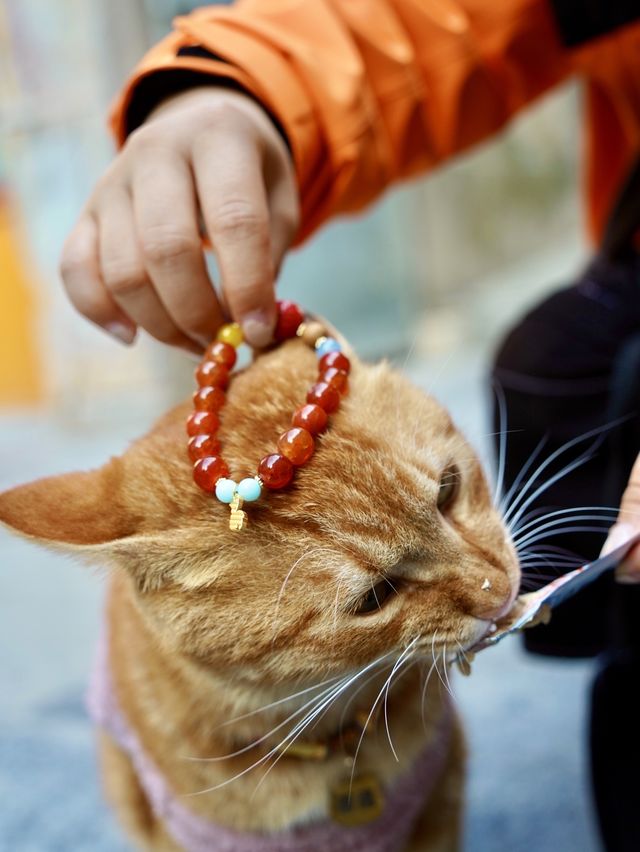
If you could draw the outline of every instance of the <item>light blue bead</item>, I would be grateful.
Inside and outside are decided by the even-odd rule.
[[[220,478],[216,484],[215,493],[218,500],[224,503],[230,503],[233,499],[237,485],[232,479]]]
[[[341,347],[338,341],[333,338],[328,337],[317,346],[316,351],[318,358],[322,357],[330,352],[337,351],[341,351]]]
[[[245,501],[250,502],[257,500],[261,494],[261,484],[256,478],[246,478],[241,480],[237,487],[237,492]]]

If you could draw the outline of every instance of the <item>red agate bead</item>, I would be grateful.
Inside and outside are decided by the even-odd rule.
[[[292,418],[292,425],[305,429],[313,435],[317,435],[326,428],[328,420],[328,415],[320,406],[313,404],[307,404],[298,408],[295,412]]]
[[[260,462],[258,466],[258,476],[266,487],[273,490],[284,488],[290,483],[294,472],[294,466],[287,458],[280,454],[275,453],[264,457]]]
[[[212,434],[216,432],[219,426],[219,419],[215,413],[207,411],[196,411],[187,418],[187,433],[191,436],[202,434]]]
[[[334,367],[330,367],[324,371],[320,377],[320,380],[329,384],[337,390],[343,395],[348,391],[348,375],[346,371]]]
[[[331,351],[321,357],[319,361],[319,368],[321,373],[331,367],[343,370],[348,374],[350,372],[351,366],[349,359],[340,351]]]
[[[212,386],[224,389],[228,386],[229,380],[229,369],[224,365],[214,361],[205,361],[196,369],[196,378],[198,383],[201,387],[206,386]]]
[[[280,435],[277,447],[280,453],[296,466],[300,466],[305,464],[313,454],[315,447],[315,443],[312,435],[305,428],[295,427]]]
[[[220,442],[214,436],[206,434],[198,434],[189,439],[188,446],[188,452],[189,456],[194,463],[200,459],[209,456],[215,456],[220,450]]]
[[[320,381],[312,386],[307,395],[307,402],[320,406],[323,410],[329,414],[337,410],[340,403],[340,394],[335,388],[326,382]]]
[[[214,493],[217,481],[222,477],[227,478],[229,475],[229,470],[223,459],[217,456],[208,456],[198,460],[195,464],[193,470],[193,478],[197,485],[203,490],[208,493]]]
[[[220,341],[215,341],[206,349],[205,358],[209,360],[225,366],[229,371],[233,368],[237,359],[237,353],[235,347],[228,343]]]
[[[197,411],[217,412],[224,404],[226,400],[225,394],[220,388],[216,387],[207,386],[201,388],[193,394],[193,398],[194,406]]]
[[[277,341],[281,341],[295,337],[298,328],[304,320],[304,314],[298,305],[292,301],[288,300],[281,300],[277,302],[278,315],[276,325],[274,332],[274,336]]]

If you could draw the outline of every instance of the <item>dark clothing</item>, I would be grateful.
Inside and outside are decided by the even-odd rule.
[[[507,337],[496,358],[493,377],[502,389],[506,405],[508,436],[505,481],[507,491],[542,438],[546,438],[544,457],[585,432],[603,427],[605,431],[570,449],[558,462],[569,463],[590,447],[591,457],[553,485],[528,508],[541,511],[583,506],[618,506],[640,447],[640,253],[632,246],[640,218],[640,166],[638,162],[621,194],[605,234],[603,252],[574,284],[553,294],[527,315]],[[550,624],[524,632],[525,648],[534,653],[576,657],[599,654],[599,671],[592,690],[590,737],[593,792],[606,852],[638,852],[640,848],[640,822],[637,818],[637,779],[640,766],[640,735],[637,728],[636,696],[640,675],[640,586],[617,586],[611,576],[605,576],[555,610]],[[597,557],[605,535],[576,531],[552,536],[539,544],[572,551],[586,561]],[[555,566],[554,576],[566,570]],[[560,463],[544,477],[561,467]]]
[[[640,5],[637,0],[550,0],[563,41],[567,46],[574,47],[604,35],[619,27],[630,23],[640,18]]]

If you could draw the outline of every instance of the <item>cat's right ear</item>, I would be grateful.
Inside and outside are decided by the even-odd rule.
[[[98,470],[65,474],[37,480],[0,493],[0,522],[19,534],[46,545],[66,547],[71,550],[80,546],[106,544],[135,533],[135,515],[126,504],[123,486],[123,460],[115,458]]]

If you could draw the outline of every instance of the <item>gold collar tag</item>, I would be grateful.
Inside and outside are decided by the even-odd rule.
[[[330,792],[330,814],[333,821],[347,827],[357,827],[372,822],[381,816],[384,806],[384,797],[382,788],[378,780],[373,775],[368,774],[353,777],[353,781],[348,779],[335,785]]]

